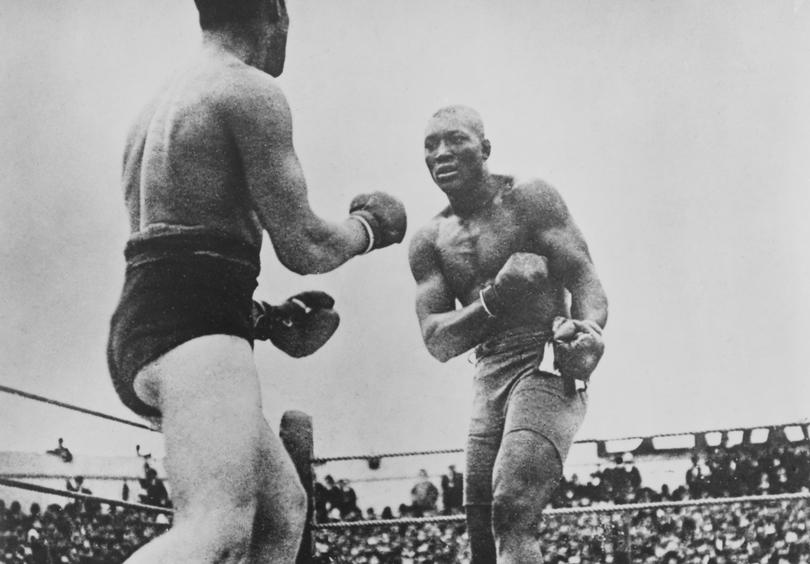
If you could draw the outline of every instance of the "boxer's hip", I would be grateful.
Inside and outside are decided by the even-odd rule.
[[[215,233],[194,233],[182,232],[153,238],[132,237],[124,251],[127,264],[123,289],[116,309],[111,319],[108,346],[108,363],[115,388],[123,402],[137,413],[147,416],[159,415],[154,409],[139,400],[132,389],[134,378],[141,369],[180,344],[197,337],[215,334],[236,335],[253,343],[252,297],[259,271],[259,249]]]

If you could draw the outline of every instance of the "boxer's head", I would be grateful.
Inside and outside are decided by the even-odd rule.
[[[280,75],[284,67],[289,20],[285,0],[194,0],[199,13],[199,25],[205,31],[229,31],[244,34],[250,33],[258,41],[259,61],[255,66],[276,77]]]
[[[491,144],[485,136],[483,122],[477,111],[465,106],[455,105],[442,108],[433,114],[426,127],[424,146],[426,164],[435,183],[448,194],[463,188],[471,183],[475,184],[483,178],[486,171],[486,162],[491,152]]]

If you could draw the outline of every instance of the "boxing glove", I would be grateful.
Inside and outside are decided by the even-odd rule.
[[[318,291],[307,291],[291,297],[281,305],[271,305],[261,301],[253,301],[254,339],[259,340],[270,340],[278,349],[295,358],[301,358],[312,354],[322,347],[331,337],[337,329],[340,321],[339,314],[333,309],[334,299],[328,294]]]
[[[547,259],[543,256],[531,253],[520,252],[512,254],[498,273],[493,282],[481,290],[480,297],[482,304],[489,315],[494,317],[523,307],[527,302],[536,301],[548,286],[548,270]]]
[[[382,192],[375,192],[368,194],[362,194],[355,197],[350,204],[350,216],[358,220],[365,228],[370,242],[365,252],[375,249],[383,248],[396,243],[400,243],[403,239],[407,228],[407,219],[404,205],[394,197]]]
[[[555,365],[561,374],[576,379],[587,380],[598,364],[604,352],[604,345],[602,329],[596,322],[589,320],[579,320],[557,317],[554,321],[552,326],[553,334]]]

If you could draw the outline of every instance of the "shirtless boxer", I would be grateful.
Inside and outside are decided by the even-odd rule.
[[[276,310],[251,302],[259,271],[259,252],[264,230],[268,233],[276,255],[284,266],[300,275],[332,271],[354,256],[402,241],[406,227],[405,210],[396,198],[377,192],[354,198],[347,220],[329,223],[314,214],[309,205],[305,180],[292,143],[291,118],[287,103],[274,79],[283,71],[289,18],[283,0],[196,0],[203,36],[201,48],[142,111],[128,135],[123,166],[123,189],[132,232],[125,251],[127,267],[122,295],[111,322],[108,359],[114,384],[123,402],[141,416],[160,419],[166,446],[166,466],[176,510],[172,529],[132,555],[130,563],[293,562],[296,556],[305,520],[305,495],[288,455],[263,418],[259,382],[252,352],[255,316],[257,337],[269,338],[284,351],[296,357],[313,350],[311,344],[296,345],[295,327],[332,327],[308,315],[331,309],[331,298],[308,294],[298,295]]]
[[[451,106],[437,111],[427,125],[424,144],[425,160],[432,179],[447,196],[450,205],[414,235],[410,250],[410,265],[417,284],[416,310],[426,348],[437,359],[444,362],[475,347],[474,402],[466,452],[465,508],[474,564],[542,562],[537,533],[542,510],[549,500],[562,473],[562,464],[586,412],[586,383],[604,351],[601,334],[607,318],[607,300],[591,260],[586,243],[557,191],[539,179],[519,180],[511,176],[490,174],[487,163],[491,147],[478,112],[463,106]]]

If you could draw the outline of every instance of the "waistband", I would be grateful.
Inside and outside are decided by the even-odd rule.
[[[474,352],[477,360],[496,354],[518,350],[535,349],[541,349],[552,339],[552,331],[539,331],[535,330],[521,329],[501,333],[489,339],[475,348]]]
[[[167,260],[174,260],[184,257],[210,257],[230,261],[258,271],[260,267],[260,251],[259,247],[220,233],[196,231],[191,233],[181,232],[149,236],[138,234],[133,235],[127,243],[125,249],[124,254],[128,267],[133,267],[152,262]]]
[[[521,351],[532,351],[537,353],[536,369],[549,375],[562,377],[566,395],[573,395],[578,391],[587,390],[588,382],[563,375],[558,369],[556,364],[552,331],[545,331],[517,330],[503,333],[491,338],[475,348],[474,353],[476,363],[488,357],[504,353],[513,353]]]

